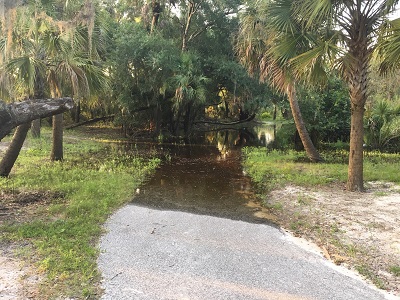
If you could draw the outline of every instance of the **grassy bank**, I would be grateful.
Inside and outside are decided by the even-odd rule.
[[[9,179],[0,178],[0,189],[4,195],[15,195],[28,192],[43,195],[52,195],[50,201],[44,205],[36,206],[29,220],[5,222],[0,229],[0,242],[23,245],[18,252],[24,259],[34,263],[37,269],[45,278],[41,288],[41,299],[55,298],[60,295],[87,299],[96,298],[99,275],[96,264],[98,253],[96,245],[102,232],[102,225],[110,214],[117,208],[132,199],[135,189],[158,165],[160,159],[146,159],[133,154],[124,153],[109,147],[105,144],[88,139],[85,133],[70,131],[65,135],[65,158],[63,162],[51,163],[48,158],[50,151],[50,132],[45,132],[39,140],[27,139],[27,149],[22,152]]]
[[[272,210],[277,217],[277,223],[297,236],[303,237],[319,245],[327,258],[338,264],[346,264],[370,280],[378,287],[400,293],[399,255],[397,241],[399,237],[397,230],[398,222],[398,213],[396,209],[400,203],[399,175],[400,155],[371,152],[365,153],[364,170],[364,177],[368,189],[367,193],[349,192],[344,191],[347,175],[347,151],[333,151],[322,153],[325,163],[308,163],[303,153],[292,151],[268,151],[264,148],[245,148],[243,165],[246,171],[255,183],[264,205]]]
[[[243,150],[245,157],[244,165],[248,173],[256,184],[266,192],[276,188],[281,187],[289,183],[304,186],[311,186],[322,185],[337,182],[345,182],[347,178],[347,173],[348,151],[340,150],[321,153],[326,161],[317,164],[308,162],[303,152],[289,151],[278,151],[276,150],[268,151],[264,148],[248,147]],[[366,152],[364,162],[364,181],[387,181],[396,183],[400,183],[400,177],[398,171],[400,160],[400,154],[388,154],[376,152]]]

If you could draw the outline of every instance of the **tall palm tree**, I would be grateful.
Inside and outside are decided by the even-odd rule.
[[[13,26],[3,27],[3,34],[7,32],[9,34],[3,36],[2,42],[1,63],[1,86],[2,94],[9,96],[33,95],[37,97],[43,98],[43,93],[39,88],[39,83],[42,82],[43,74],[43,64],[38,58],[40,54],[37,45],[37,27],[33,28],[30,37],[26,37],[26,27],[22,26],[19,31],[11,30]],[[8,176],[20,152],[31,125],[31,123],[26,123],[17,127],[10,144],[0,163],[0,176]],[[6,92],[12,88],[13,92]],[[15,94],[17,90],[18,92],[22,94]],[[18,21],[14,19],[13,22]]]
[[[88,95],[89,91],[101,88],[107,89],[106,77],[99,64],[98,41],[94,42],[94,27],[93,23],[94,13],[91,1],[86,1],[83,10],[75,15],[75,19],[69,21],[59,20],[52,17],[36,5],[18,8],[13,31],[5,37],[4,48],[8,50],[4,57],[3,82],[9,82],[9,77],[17,83],[24,83],[21,95],[43,95],[51,93],[53,97],[58,97],[65,93],[81,96]],[[51,160],[59,160],[63,159],[62,142],[62,115],[54,117],[53,146]]]
[[[241,19],[240,29],[236,44],[239,58],[248,69],[250,73],[259,75],[260,81],[268,81],[276,88],[287,95],[296,127],[308,157],[311,161],[316,162],[323,160],[312,142],[304,123],[299,106],[296,91],[295,77],[288,60],[294,57],[308,45],[304,42],[305,38],[300,31],[300,27],[296,20],[289,14],[282,14],[285,10],[290,8],[293,1],[285,0],[280,1],[280,9],[273,9],[273,6],[267,1],[262,1],[256,2],[256,7],[250,7]]]
[[[392,53],[400,53],[400,44],[394,42],[397,31],[387,30],[389,24],[397,23],[387,20],[391,13],[395,10],[398,0],[340,0],[332,1],[296,0],[292,3],[292,14],[298,19],[302,26],[302,30],[314,35],[315,39],[310,39],[310,50],[305,52],[291,62],[298,71],[298,78],[303,78],[315,73],[314,63],[323,60],[330,60],[329,67],[337,70],[348,83],[351,106],[351,121],[350,148],[347,189],[351,191],[363,191],[363,148],[364,128],[363,123],[365,107],[368,96],[369,69],[374,55],[378,50],[381,57],[381,70],[385,71],[393,67],[398,67],[399,57]]]

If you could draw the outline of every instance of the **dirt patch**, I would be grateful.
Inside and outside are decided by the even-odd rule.
[[[0,240],[0,299],[11,299],[15,300],[26,299],[38,299],[39,291],[39,285],[42,280],[42,275],[28,263],[18,258],[18,253],[21,249],[26,248],[28,244],[23,245],[16,243],[5,243]],[[46,191],[20,191],[11,190],[0,192],[0,225],[24,223],[40,217],[51,201],[58,201],[64,197],[61,193]]]
[[[323,254],[337,264],[342,264],[354,269],[370,280],[379,287],[390,291],[400,297],[400,277],[398,273],[400,266],[400,187],[392,184],[375,182],[366,184],[368,190],[364,193],[350,192],[345,191],[343,186],[337,185],[309,188],[294,186],[290,186],[271,192],[266,204],[277,214],[280,225],[295,235],[311,240],[321,247]]]
[[[63,193],[48,191],[25,191],[9,190],[7,191],[0,191],[0,226],[4,224],[21,223],[31,220],[35,216],[40,214],[45,209],[50,202],[58,201],[64,198]]]

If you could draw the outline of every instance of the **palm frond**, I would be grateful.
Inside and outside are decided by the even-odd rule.
[[[400,18],[387,22],[380,32],[379,42],[376,48],[376,56],[380,64],[379,70],[381,74],[386,74],[392,72],[400,67]]]
[[[268,26],[273,30],[279,32],[284,32],[292,34],[296,34],[300,29],[300,27],[295,18],[293,18],[293,0],[277,0],[273,1],[272,5],[268,5],[265,9],[266,13],[266,18],[268,21]]]
[[[293,0],[293,5],[295,13],[301,16],[302,24],[307,28],[315,28],[315,24],[323,24],[328,20],[332,20],[333,8],[334,4],[339,1],[329,0],[319,0],[317,1],[313,0]]]

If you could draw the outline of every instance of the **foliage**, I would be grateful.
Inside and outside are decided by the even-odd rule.
[[[1,30],[3,34],[2,41],[3,47],[1,56],[1,88],[2,96],[12,100],[28,97],[40,98],[54,96],[55,94],[72,96],[79,101],[84,98],[86,104],[93,103],[96,96],[108,89],[108,80],[103,68],[103,61],[107,39],[107,31],[101,22],[100,13],[96,14],[96,8],[95,3],[81,0],[71,1],[67,5],[61,1],[56,1],[50,6],[47,2],[35,1],[18,7],[11,11],[6,12],[6,17]]]
[[[278,91],[286,95],[290,103],[290,106],[297,131],[306,152],[311,161],[318,162],[322,160],[311,139],[305,125],[299,106],[297,98],[296,87],[298,79],[296,77],[296,70],[290,62],[302,53],[310,49],[310,44],[307,40],[307,36],[301,28],[301,24],[298,18],[292,11],[292,1],[280,1],[276,2],[272,1],[251,1],[248,8],[242,17],[236,45],[239,58],[246,67],[249,73],[258,77],[260,81],[267,82]],[[321,61],[316,61],[314,66],[317,70],[321,66]]]
[[[308,129],[316,144],[321,141],[324,142],[335,142],[339,141],[348,142],[350,134],[350,104],[348,90],[340,79],[334,77],[330,77],[327,85],[320,89],[316,88],[302,88],[300,91],[300,107]]]
[[[400,277],[400,266],[392,266],[389,271],[393,274],[398,277]]]
[[[182,1],[173,3],[160,2],[162,8],[156,26],[152,24],[149,4],[137,2],[130,9],[126,18],[117,19],[113,29],[113,42],[115,51],[111,53],[109,62],[113,85],[113,96],[120,103],[122,112],[122,122],[145,126],[151,129],[168,129],[175,133],[182,123],[189,130],[197,119],[204,117],[205,108],[212,107],[220,117],[235,118],[239,116],[239,110],[249,115],[253,113],[261,106],[265,106],[269,94],[266,88],[248,76],[242,67],[236,62],[231,42],[233,33],[237,30],[237,15],[238,3],[226,1]],[[114,8],[117,15],[122,14],[120,10],[126,2],[122,1]]]
[[[373,149],[399,151],[400,125],[400,105],[386,100],[380,100],[368,107],[366,112],[365,125],[366,130],[365,135],[365,141],[368,148]]]
[[[1,227],[1,239],[15,241],[29,241],[28,246],[34,248],[26,253],[28,259],[33,259],[38,269],[46,274],[47,279],[43,286],[41,291],[43,298],[50,296],[55,298],[60,295],[85,298],[96,293],[94,285],[100,278],[97,270],[96,261],[98,253],[96,246],[97,240],[102,232],[102,225],[111,212],[131,199],[134,190],[139,184],[160,162],[156,159],[146,160],[134,154],[123,155],[97,142],[80,139],[79,143],[74,139],[67,136],[65,145],[68,155],[63,162],[52,164],[45,159],[50,148],[49,133],[45,133],[40,140],[29,140],[30,147],[22,153],[10,179],[0,179],[0,186],[2,190],[26,190],[53,191],[63,196],[59,199],[55,199],[42,213],[38,212],[37,217],[22,224],[9,224]],[[30,258],[33,251],[37,254]]]
[[[398,1],[329,1],[299,0],[293,1],[280,0],[276,1],[255,1],[256,5],[252,7],[252,11],[262,11],[259,17],[250,21],[250,31],[265,31],[265,24],[269,24],[268,38],[253,38],[244,50],[243,57],[254,57],[249,61],[257,61],[256,65],[250,65],[250,70],[261,70],[260,75],[272,80],[275,85],[283,90],[288,79],[300,81],[308,85],[327,81],[329,68],[335,70],[349,84],[349,96],[352,114],[351,122],[350,151],[347,186],[349,190],[363,190],[363,122],[364,108],[368,95],[368,72],[374,52],[378,54],[381,72],[385,72],[398,66],[400,62],[398,52],[399,47],[398,30],[400,22],[388,20],[389,14],[395,10]],[[261,61],[257,49],[264,49]]]

